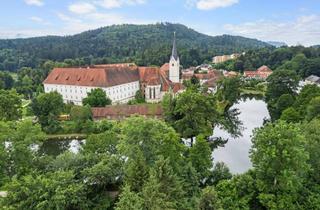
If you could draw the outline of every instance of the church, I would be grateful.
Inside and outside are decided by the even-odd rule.
[[[137,91],[141,90],[145,98],[148,103],[156,103],[161,101],[166,92],[170,92],[175,95],[183,90],[183,85],[181,84],[180,73],[180,63],[176,43],[176,36],[174,32],[172,52],[169,63],[164,64],[162,67],[140,67],[132,63],[95,65],[83,68],[54,68],[50,73],[43,83],[45,93],[56,91],[61,94],[65,103],[72,103],[76,105],[82,105],[82,101],[93,89],[100,88],[105,91],[106,95],[112,100],[113,104],[117,104],[126,103],[134,98]]]

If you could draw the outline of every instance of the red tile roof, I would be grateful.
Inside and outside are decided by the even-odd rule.
[[[266,66],[262,66],[255,71],[244,71],[244,76],[247,77],[251,78],[258,77],[266,79],[268,77],[272,74],[272,70],[268,67]]]
[[[160,77],[159,68],[157,67],[140,67],[138,68],[139,72],[140,82],[144,83],[148,83],[151,79],[156,79],[154,78],[159,79]]]
[[[137,70],[133,70],[128,67],[112,67],[104,68],[56,68],[51,72],[43,83],[46,84],[72,85],[79,86],[104,87],[109,87],[123,84],[132,82],[139,81],[139,74]]]
[[[268,66],[264,65],[257,69],[258,72],[271,72],[272,74],[272,71]]]
[[[120,119],[129,117],[133,115],[141,115],[149,117],[156,117],[161,118],[163,113],[162,105],[158,104],[149,105],[147,104],[143,104],[141,105],[125,105],[109,106],[102,108],[91,108],[94,120],[95,119]]]
[[[101,64],[95,65],[93,66],[97,68],[101,68],[116,67],[121,68],[126,67],[137,68],[137,65],[134,63],[118,63],[114,64]]]
[[[169,71],[169,63],[167,63],[163,64],[160,68],[160,70],[165,72]]]

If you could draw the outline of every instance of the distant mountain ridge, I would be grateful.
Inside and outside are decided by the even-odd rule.
[[[181,24],[159,23],[160,24],[142,25],[133,25],[129,24],[121,25],[115,25],[88,31],[78,34],[70,36],[50,36],[20,39],[12,39],[0,40],[0,70],[9,70],[13,71],[23,66],[35,67],[47,60],[62,61],[66,59],[75,59],[79,58],[79,64],[107,63],[122,62],[135,62],[140,65],[160,65],[168,61],[171,51],[173,32],[177,33],[177,44],[181,62],[185,66],[196,65],[206,60],[211,60],[212,56],[223,54],[228,54],[266,47],[272,47],[267,43],[255,39],[251,39],[238,36],[225,35],[212,37],[208,35],[202,34]]]
[[[284,42],[272,41],[268,41],[267,43],[273,46],[279,48],[277,47],[289,46]]]

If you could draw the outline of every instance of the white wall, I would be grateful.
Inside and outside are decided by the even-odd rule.
[[[180,64],[179,57],[176,61],[172,56],[169,63],[169,78],[172,82],[177,83],[181,82],[180,81]]]
[[[65,103],[69,102],[73,102],[76,105],[82,105],[82,100],[87,97],[87,93],[91,92],[91,90],[98,88],[99,88],[103,89],[106,93],[107,96],[111,99],[113,103],[125,103],[134,98],[134,97],[136,93],[140,88],[139,81],[135,81],[135,82],[104,88],[98,87],[78,86],[66,85],[62,85],[44,84],[44,87],[45,93],[56,91],[60,94],[61,94]]]
[[[145,91],[145,98],[148,103],[154,103],[158,102],[162,100],[161,93],[161,85],[157,85],[153,86],[146,86]]]

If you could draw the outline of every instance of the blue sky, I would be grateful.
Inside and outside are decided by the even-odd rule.
[[[27,37],[49,35],[68,35],[78,33],[86,30],[114,24],[130,23],[139,24],[146,24],[160,22],[165,22],[182,23],[200,32],[211,35],[229,34],[236,35],[240,35],[252,38],[257,38],[266,41],[283,41],[291,45],[301,44],[308,45],[320,44],[320,0],[3,0],[1,7],[0,18],[0,38],[6,38]]]

